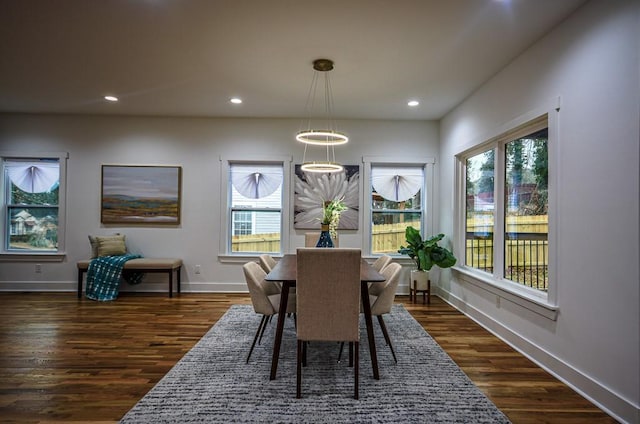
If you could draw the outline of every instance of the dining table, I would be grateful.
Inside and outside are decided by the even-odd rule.
[[[281,344],[286,314],[287,303],[290,289],[296,286],[297,274],[297,263],[295,254],[285,254],[278,262],[265,278],[266,281],[274,282],[282,282],[282,288],[279,309],[277,326],[272,356],[272,363],[270,376],[270,380],[274,380],[276,377]],[[370,303],[369,298],[369,283],[381,283],[385,281],[385,277],[378,272],[363,258],[361,258],[360,274],[361,294],[361,299],[367,332],[369,348],[374,378],[379,380],[379,373]]]

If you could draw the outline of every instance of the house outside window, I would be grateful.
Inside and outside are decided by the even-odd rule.
[[[464,251],[463,260],[466,267],[488,274],[493,278],[544,293],[549,290],[549,180],[548,151],[549,127],[547,114],[522,125],[467,153],[457,156],[463,165],[464,197]]]
[[[284,173],[282,164],[264,163],[238,163],[229,163],[229,181],[230,253],[279,253],[281,249],[281,239]]]
[[[2,154],[2,164],[3,205],[2,212],[2,254],[25,255],[54,255],[64,252],[64,187],[66,164],[66,154],[55,154],[38,157],[23,157],[13,154]]]
[[[233,236],[249,235],[252,234],[253,228],[253,213],[249,211],[238,211],[233,214]]]

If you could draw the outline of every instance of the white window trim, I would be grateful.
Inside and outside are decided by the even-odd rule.
[[[422,166],[424,171],[424,181],[422,197],[422,218],[421,227],[423,236],[428,236],[433,235],[434,229],[434,172],[435,158],[429,157],[400,157],[376,156],[365,156],[362,158],[363,164],[363,177],[361,181],[362,204],[363,206],[360,219],[363,223],[362,240],[362,250],[367,258],[374,258],[378,256],[371,253],[371,234],[372,230],[371,225],[372,219],[371,196],[371,165],[410,166]],[[399,254],[396,254],[400,260],[404,257]]]
[[[230,194],[229,187],[231,183],[229,180],[229,172],[230,164],[235,163],[248,163],[265,164],[282,163],[283,169],[283,176],[281,218],[281,250],[280,254],[283,254],[285,247],[289,245],[290,231],[290,214],[285,212],[291,209],[290,185],[292,170],[292,156],[275,155],[273,156],[244,156],[241,158],[220,156],[220,216],[219,249],[218,260],[223,263],[241,263],[257,258],[261,253],[232,253],[230,250],[229,240],[231,221],[229,210]]]
[[[22,252],[6,251],[6,247],[7,228],[6,224],[7,220],[5,204],[5,189],[4,172],[0,172],[0,187],[2,187],[2,209],[0,212],[0,219],[3,221],[0,229],[0,240],[2,244],[0,247],[0,261],[25,262],[35,261],[50,262],[61,262],[66,256],[65,239],[66,241],[66,190],[67,160],[70,155],[66,152],[0,152],[0,160],[11,159],[38,159],[45,158],[58,159],[60,176],[59,182],[58,207],[58,248],[57,252]]]
[[[459,274],[460,280],[484,289],[552,320],[556,319],[559,308],[557,295],[558,291],[557,268],[557,242],[556,219],[558,207],[557,184],[560,172],[558,146],[558,126],[561,99],[559,97],[536,109],[530,111],[495,129],[485,136],[479,138],[455,155],[454,212],[455,216],[454,239],[455,255],[462,259],[465,254],[465,210],[466,206],[465,191],[465,171],[464,159],[487,150],[507,139],[514,139],[526,134],[528,125],[546,114],[548,126],[548,160],[549,164],[548,187],[549,204],[548,209],[548,247],[549,262],[548,269],[549,287],[546,293],[497,277],[497,273],[502,273],[504,258],[500,255],[494,256],[494,275],[466,266],[461,262],[453,268]],[[496,202],[496,213],[494,221],[494,245],[503,246],[504,233],[495,229],[504,228],[503,202]],[[504,184],[504,175],[499,172],[494,175],[494,186],[498,187]],[[501,146],[496,153],[496,169],[504,169],[498,167],[499,161],[505,162],[502,154],[505,147]],[[493,198],[500,199],[499,195]]]

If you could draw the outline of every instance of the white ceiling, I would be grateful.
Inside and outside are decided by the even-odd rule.
[[[134,0],[1,0],[0,5],[0,112],[25,112],[223,117],[305,117],[305,101],[311,82],[313,60],[322,57],[334,60],[336,68],[330,73],[336,117],[376,119],[438,119],[575,10],[584,0]],[[120,97],[119,103],[107,103],[101,98],[108,93]],[[405,105],[410,98],[420,100],[420,106],[412,109]],[[245,103],[231,106],[229,97],[240,96]]]

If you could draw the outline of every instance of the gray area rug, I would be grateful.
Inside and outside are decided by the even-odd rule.
[[[396,365],[374,318],[380,374],[380,380],[373,379],[364,323],[361,319],[360,370],[360,400],[353,400],[353,369],[348,367],[347,347],[342,362],[337,362],[339,343],[311,343],[308,350],[308,366],[303,368],[302,385],[303,399],[295,399],[296,363],[296,344],[293,318],[287,318],[276,381],[269,381],[272,347],[276,324],[275,316],[268,327],[261,344],[256,346],[248,365],[244,361],[261,317],[248,305],[234,305],[149,393],[124,416],[120,423],[428,423],[506,423],[510,422],[474,384],[400,304],[395,307],[385,318],[399,361]]]

